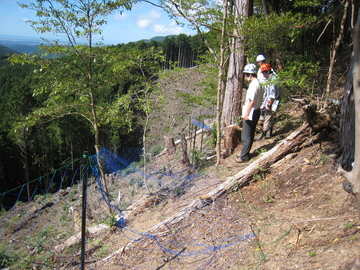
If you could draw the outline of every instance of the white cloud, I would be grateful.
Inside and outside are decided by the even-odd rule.
[[[175,21],[172,21],[171,23],[167,25],[163,24],[154,24],[152,28],[153,31],[157,33],[166,34],[179,34],[183,32],[183,28],[177,25]]]
[[[150,19],[143,19],[139,20],[136,24],[138,27],[143,28],[147,28],[154,22]]]
[[[161,18],[161,14],[155,10],[154,9],[150,11],[149,17],[155,20]]]
[[[143,14],[138,17],[138,21],[136,23],[137,26],[141,28],[150,30],[156,33],[169,35],[170,34],[179,34],[183,32],[183,31],[182,27],[178,26],[174,20],[173,20],[169,23],[168,24],[164,23],[164,19],[162,19],[162,14],[157,11],[153,9],[147,14]],[[169,19],[165,19],[166,22]]]
[[[155,24],[157,20],[161,19],[161,14],[155,10],[153,9],[147,14],[143,14],[139,16],[136,25],[141,28],[150,28],[151,25]]]

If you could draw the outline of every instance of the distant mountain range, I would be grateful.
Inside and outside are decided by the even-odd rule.
[[[34,53],[39,51],[39,46],[41,42],[40,38],[23,37],[0,35],[0,45],[2,45],[0,48],[0,55],[2,55],[10,53],[12,53],[7,50],[11,50],[14,51],[18,53],[30,53],[28,54]]]
[[[42,42],[41,40],[37,38],[23,37],[16,37],[0,35],[0,56],[5,55],[17,53],[24,53],[31,54],[39,52],[39,46]],[[176,35],[170,35],[168,36],[157,36],[150,39],[143,39],[143,41],[148,42],[152,40],[154,40],[160,42],[164,40],[167,37],[171,38],[172,37],[176,37]]]
[[[0,45],[0,55],[2,55],[15,54],[19,52],[15,50],[2,45]]]
[[[143,41],[148,42],[150,42],[152,40],[159,42],[163,41],[164,39],[168,37],[169,38],[178,36],[176,35],[169,35],[167,36],[157,36],[150,39],[143,39]]]

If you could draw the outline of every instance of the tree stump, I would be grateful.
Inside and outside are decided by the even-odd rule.
[[[167,154],[171,155],[175,153],[176,152],[176,148],[175,143],[173,137],[169,137],[165,136],[165,145],[167,153]]]
[[[227,126],[224,129],[224,143],[225,157],[226,157],[232,154],[235,148],[240,144],[241,140],[241,129],[238,124],[235,124]]]
[[[185,136],[185,135],[183,132],[181,135],[181,140],[182,156],[182,161],[181,159],[182,164],[186,165],[187,166],[191,166],[191,165],[187,152],[187,142]]]

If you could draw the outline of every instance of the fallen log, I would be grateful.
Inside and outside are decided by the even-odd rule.
[[[68,239],[62,244],[55,246],[54,249],[57,252],[62,252],[67,248],[74,245],[79,244],[80,244],[81,238],[81,232],[79,232]],[[110,229],[109,225],[103,224],[100,224],[87,228],[87,233],[90,238],[94,238],[109,230]]]

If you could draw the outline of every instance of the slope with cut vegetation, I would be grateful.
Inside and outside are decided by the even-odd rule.
[[[151,193],[144,186],[140,167],[114,176],[109,176],[108,187],[113,199],[123,211],[126,222],[119,227],[108,217],[107,208],[95,182],[90,180],[88,190],[87,233],[85,264],[89,269],[270,269],[360,269],[360,224],[353,196],[345,192],[342,187],[343,178],[336,173],[336,155],[338,151],[338,133],[336,129],[324,128],[318,133],[307,136],[302,143],[268,166],[261,167],[265,157],[280,145],[294,137],[305,121],[304,111],[298,103],[290,102],[283,105],[278,114],[274,138],[254,142],[252,150],[253,158],[249,163],[239,164],[235,162],[235,156],[240,150],[240,146],[217,167],[211,156],[211,144],[205,143],[213,137],[208,131],[203,137],[204,152],[208,151],[207,155],[202,157],[197,167],[186,167],[181,163],[182,151],[179,146],[173,154],[163,153],[150,159],[147,165],[149,171],[156,172],[146,181]],[[1,253],[8,248],[12,251],[2,258],[5,265],[10,264],[13,269],[78,269],[81,259],[79,229],[81,222],[81,185],[60,191],[52,195],[38,196],[34,202],[16,205],[10,218],[0,220],[6,226],[2,236]],[[251,169],[255,165],[256,172],[241,185],[233,179]],[[181,111],[191,116],[195,109],[173,99],[174,105]],[[197,80],[190,76],[186,80],[181,77],[184,92]],[[177,122],[179,130],[188,124],[188,118]],[[227,183],[231,184],[220,193],[212,194]],[[178,87],[167,87],[169,93]],[[164,118],[160,118],[163,124],[169,124]],[[178,133],[168,133],[176,139]],[[163,138],[159,138],[159,146]]]

